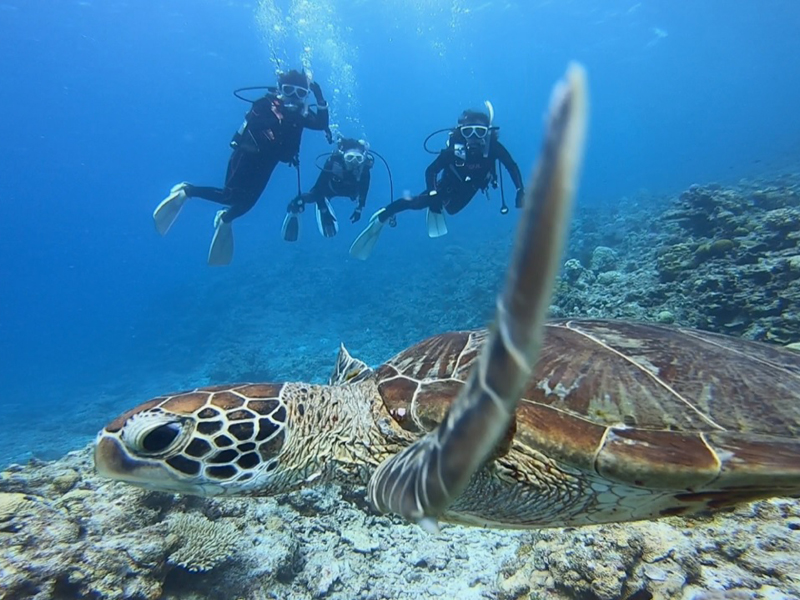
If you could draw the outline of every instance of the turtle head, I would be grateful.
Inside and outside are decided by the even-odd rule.
[[[289,490],[294,486],[288,481],[291,470],[279,468],[291,417],[289,408],[281,396],[283,385],[240,385],[201,389],[153,399],[125,413],[113,421],[98,434],[95,450],[95,466],[100,475],[152,490],[205,496],[254,494],[265,495]]]

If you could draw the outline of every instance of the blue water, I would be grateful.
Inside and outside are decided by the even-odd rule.
[[[450,235],[437,241],[425,237],[423,213],[402,214],[398,228],[386,231],[368,263],[351,260],[346,250],[360,229],[346,221],[351,209],[346,199],[335,201],[342,223],[338,238],[322,241],[307,211],[300,242],[290,246],[279,237],[286,202],[296,193],[296,172],[279,166],[257,208],[236,223],[236,258],[229,268],[211,269],[204,264],[216,205],[192,201],[165,239],[154,232],[150,213],[174,183],[182,181],[221,186],[231,138],[248,106],[230,94],[237,86],[273,84],[276,57],[288,68],[308,64],[330,100],[334,119],[344,135],[363,136],[391,162],[396,194],[421,191],[428,156],[420,145],[428,132],[452,125],[462,109],[493,101],[502,139],[527,175],[536,156],[549,90],[572,58],[587,65],[592,93],[591,136],[578,207],[607,203],[645,188],[655,193],[676,192],[695,182],[728,181],[795,164],[800,151],[799,3],[790,0],[689,2],[617,0],[532,1],[340,0],[250,2],[181,0],[161,2],[6,0],[0,7],[0,203],[0,464],[33,456],[51,458],[85,443],[114,414],[159,392],[231,379],[326,379],[340,339],[367,362],[377,363],[419,338],[447,329],[479,326],[488,315],[501,270],[482,266],[507,251],[515,216],[500,217],[496,192],[491,204],[479,195],[465,212],[450,220]],[[316,176],[312,158],[329,148],[320,133],[306,132],[301,153],[303,185],[309,188]],[[388,179],[378,163],[367,208],[368,215],[389,200]]]

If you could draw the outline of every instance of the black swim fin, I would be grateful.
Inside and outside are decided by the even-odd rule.
[[[316,205],[316,216],[319,232],[326,238],[334,237],[338,232],[338,223],[332,207],[327,198],[322,203],[321,207],[319,202]]]
[[[287,212],[282,227],[282,236],[285,241],[293,242],[298,241],[300,224],[298,213],[291,212]]]

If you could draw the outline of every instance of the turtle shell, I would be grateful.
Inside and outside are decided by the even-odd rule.
[[[650,324],[600,320],[565,320],[547,324],[542,352],[515,416],[503,454],[514,445],[529,448],[572,468],[596,473],[609,480],[652,489],[753,491],[784,490],[789,494],[800,494],[800,354],[771,345],[694,330]],[[423,341],[402,352],[376,370],[379,393],[388,411],[403,428],[420,434],[435,428],[464,384],[488,333],[484,330],[442,334]]]

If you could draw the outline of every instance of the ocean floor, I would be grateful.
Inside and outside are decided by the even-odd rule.
[[[373,515],[364,503],[363,490],[311,489],[274,498],[213,500],[146,492],[94,476],[88,448],[55,462],[13,467],[0,474],[0,599],[197,600],[267,599],[408,600],[420,598],[468,599],[712,599],[769,599],[800,598],[800,506],[796,501],[774,500],[751,504],[710,519],[677,519],[569,529],[510,531],[444,526],[438,537],[396,519]]]

